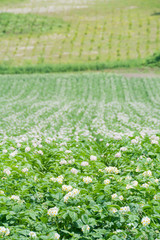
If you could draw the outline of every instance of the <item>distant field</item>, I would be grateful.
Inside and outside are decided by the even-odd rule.
[[[100,0],[66,1],[62,0],[56,1],[43,0],[39,1],[20,1],[16,0],[12,1],[0,1],[0,63],[15,65],[34,64],[41,63],[45,64],[60,63],[76,63],[99,62],[110,62],[119,60],[138,59],[145,58],[160,49],[160,2],[155,0],[152,1],[148,0]]]

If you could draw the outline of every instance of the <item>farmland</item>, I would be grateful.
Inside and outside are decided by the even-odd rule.
[[[66,74],[33,75],[10,75],[0,76],[0,109],[1,113],[0,152],[0,175],[1,179],[0,188],[0,236],[4,239],[20,240],[33,239],[42,239],[102,240],[106,239],[113,240],[151,240],[160,239],[160,212],[159,207],[160,193],[160,142],[159,138],[160,134],[159,106],[160,98],[160,77],[142,78],[128,78],[114,74],[98,73]]]
[[[43,0],[39,1],[27,0],[20,1],[16,0],[12,1],[0,1],[0,61],[1,65],[9,65],[18,66],[44,64],[62,64],[66,63],[71,64],[83,64],[93,62],[107,62],[137,60],[144,59],[151,55],[155,52],[159,51],[160,45],[160,20],[159,16],[160,8],[160,3],[156,0],[129,0],[111,0],[99,0],[67,1],[61,0],[55,1]]]

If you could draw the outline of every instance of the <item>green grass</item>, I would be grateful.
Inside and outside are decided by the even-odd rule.
[[[128,69],[132,69],[137,67],[141,68],[145,66],[144,61],[138,60],[119,61],[109,62],[98,62],[78,63],[74,63],[66,64],[68,63],[56,64],[47,64],[43,63],[43,60],[41,63],[41,58],[39,64],[35,65],[30,64],[22,66],[18,66],[18,67],[12,65],[4,62],[4,63],[0,65],[0,74],[25,74],[40,73],[44,73],[63,72],[68,72],[87,71],[91,71],[91,70],[95,71],[100,70],[124,68]]]
[[[116,240],[136,240],[154,240],[160,238],[159,204],[160,198],[159,190],[160,184],[159,174],[160,168],[160,140],[159,101],[160,78],[127,78],[116,74],[94,73],[60,74],[6,75],[0,77],[0,112],[1,116],[0,147],[0,238],[7,240],[31,239],[42,240]],[[54,216],[50,216],[50,209],[55,207],[59,210]],[[145,226],[143,221],[147,216],[148,222]],[[35,238],[30,237],[31,232],[34,232]],[[89,177],[90,182],[86,183],[86,177]],[[71,193],[71,188],[76,190]],[[68,196],[67,188],[70,188]]]
[[[160,24],[159,15],[153,14],[160,12],[160,3],[157,1],[141,0],[137,1],[117,0],[106,1],[108,0],[93,1],[92,5],[88,0],[84,3],[71,3],[55,1],[51,4],[50,1],[42,2],[37,6],[34,2],[30,5],[26,1],[26,5],[20,4],[10,6],[5,10],[13,13],[4,13],[0,15],[3,20],[0,26],[0,32],[2,36],[0,42],[1,46],[0,53],[0,62],[9,61],[15,66],[23,66],[28,62],[33,65],[39,64],[42,60],[44,64],[73,64],[82,62],[86,64],[92,62],[105,62],[126,61],[136,59],[144,59],[160,49]],[[23,12],[27,11],[32,12],[24,14]],[[20,14],[15,14],[17,10]]]
[[[25,3],[29,1],[23,0],[0,0],[0,6],[12,6],[17,4],[20,3],[24,4]]]

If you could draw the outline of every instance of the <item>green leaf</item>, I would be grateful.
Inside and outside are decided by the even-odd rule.
[[[85,214],[83,214],[81,218],[84,223],[84,224],[88,224],[88,216]]]
[[[76,221],[78,219],[78,215],[74,212],[68,211],[69,215],[72,220],[72,222]]]

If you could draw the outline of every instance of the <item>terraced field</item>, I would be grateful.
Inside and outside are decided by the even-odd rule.
[[[117,0],[83,0],[79,1],[75,0],[66,1],[62,0],[26,0],[20,1],[16,0],[12,1],[8,0],[6,1],[2,0],[0,4],[0,63],[11,65],[29,65],[42,63],[45,64],[68,63],[107,62],[122,61],[132,59],[144,59],[160,49],[160,21],[159,17],[160,5],[159,1],[155,0],[144,0]]]
[[[123,76],[103,73],[85,73],[81,74],[27,75],[10,75],[0,76],[0,112],[1,116],[0,127],[0,213],[0,236],[4,239],[20,240],[33,239],[42,239],[102,240],[106,239],[113,240],[156,240],[160,239],[160,211],[159,207],[160,195],[160,121],[159,116],[160,104],[160,78],[127,78]]]

